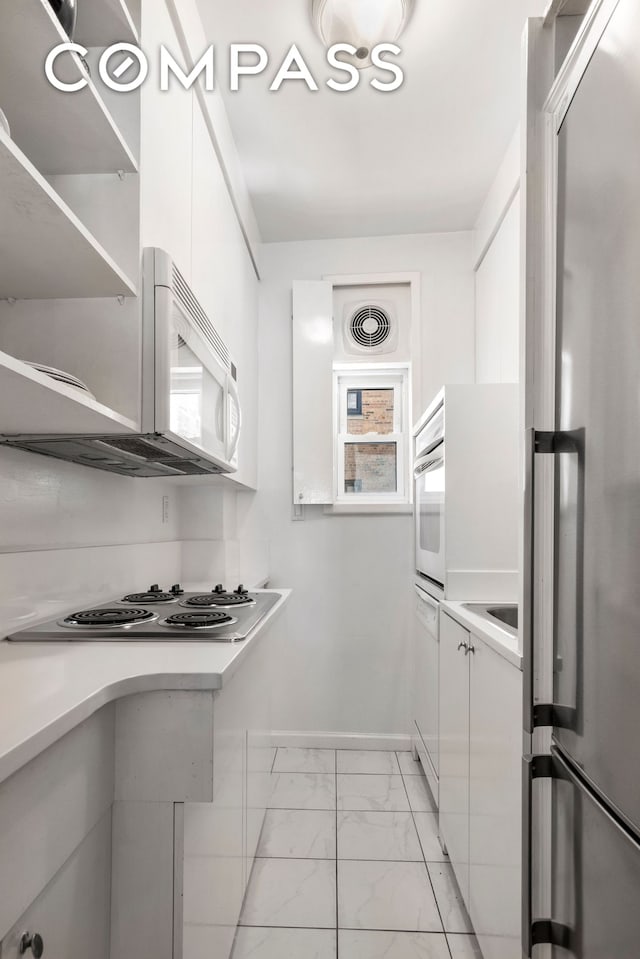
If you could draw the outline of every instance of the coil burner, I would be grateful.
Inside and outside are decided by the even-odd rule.
[[[124,628],[143,623],[148,623],[158,618],[152,611],[140,608],[128,607],[120,608],[103,608],[87,610],[74,613],[62,620],[59,625],[69,628],[78,628],[101,629],[120,627]]]
[[[202,610],[175,614],[168,617],[162,621],[162,625],[172,628],[195,630],[206,629],[212,629],[224,626],[229,626],[237,623],[237,619],[224,612],[218,611]]]
[[[151,586],[147,592],[133,593],[128,595],[123,598],[122,602],[133,604],[142,604],[144,605],[170,603],[177,602],[178,599],[184,592],[178,583],[172,586],[170,591],[163,591],[157,584]]]
[[[234,608],[245,607],[255,605],[255,600],[249,594],[245,587],[241,585],[233,592],[227,592],[220,583],[211,593],[193,596],[184,601],[181,605],[185,607],[208,608]]]

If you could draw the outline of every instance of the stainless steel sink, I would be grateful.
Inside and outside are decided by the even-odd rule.
[[[519,618],[518,613],[518,607],[516,604],[502,605],[498,605],[475,603],[465,603],[465,607],[471,611],[485,618],[489,621],[503,628],[513,636],[517,636]]]

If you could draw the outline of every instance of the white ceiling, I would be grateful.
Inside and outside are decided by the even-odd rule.
[[[310,25],[311,0],[199,0],[209,42],[216,44],[218,76],[263,240],[271,241],[465,230],[472,227],[518,121],[521,39],[526,16],[542,15],[548,0],[417,0],[410,24],[400,40],[405,83],[392,94],[373,91],[367,83],[372,71],[363,71],[360,89],[338,95],[324,86],[331,73],[325,61],[325,51]],[[271,63],[265,75],[242,79],[239,93],[229,92],[227,51],[230,43],[258,42],[270,53]],[[321,88],[313,94],[303,82],[285,82],[276,94],[267,88],[292,42],[297,44]]]

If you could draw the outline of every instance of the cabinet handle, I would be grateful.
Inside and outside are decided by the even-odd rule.
[[[44,942],[42,938],[39,934],[32,934],[28,932],[25,932],[20,939],[19,948],[19,954],[24,955],[28,950],[32,950],[32,955],[37,959],[41,959],[44,951]]]
[[[468,651],[468,646],[466,642],[465,641],[461,641],[458,645],[457,650],[459,651],[462,649],[466,650],[465,651],[465,655],[467,655]]]
[[[470,654],[475,654],[476,649],[474,645],[470,644],[466,646],[465,655],[466,656]]]

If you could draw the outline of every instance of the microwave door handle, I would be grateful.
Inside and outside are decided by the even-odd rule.
[[[227,460],[230,464],[235,457],[238,447],[241,432],[242,422],[242,414],[239,395],[236,383],[232,376],[228,374],[227,383],[228,402],[235,404],[237,417],[235,433],[233,437],[229,437],[229,448],[227,454]],[[231,418],[229,414],[227,422],[231,423]]]
[[[429,472],[431,472],[441,467],[444,462],[444,457],[439,453],[436,457],[428,456],[422,457],[416,461],[414,471],[414,479],[417,479],[421,476]]]

